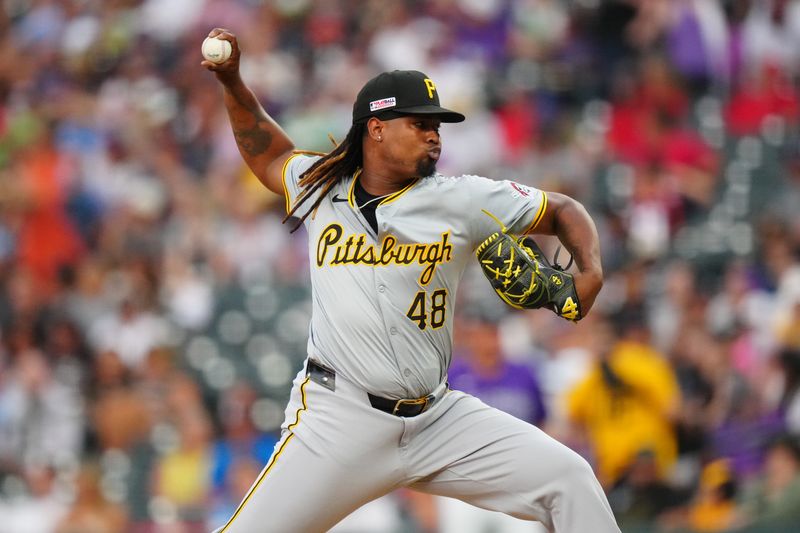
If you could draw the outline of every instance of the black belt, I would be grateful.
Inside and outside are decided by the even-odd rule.
[[[393,415],[404,417],[414,417],[419,415],[426,411],[434,402],[435,396],[431,394],[421,398],[393,400],[376,396],[368,393],[368,397],[371,405],[375,408]]]
[[[428,395],[422,398],[393,400],[380,397],[368,393],[368,398],[372,407],[390,414],[401,417],[414,417],[419,415],[428,410],[434,402],[436,398],[433,394]],[[331,390],[335,390],[335,372],[331,369],[325,367],[314,361],[309,358],[307,366],[307,375],[313,381]]]

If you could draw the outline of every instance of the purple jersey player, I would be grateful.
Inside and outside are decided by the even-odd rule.
[[[498,327],[484,318],[474,321],[470,321],[466,329],[468,344],[464,357],[455,358],[448,374],[449,386],[476,396],[488,405],[506,412],[520,419],[539,426],[543,423],[546,417],[546,410],[541,391],[535,373],[530,366],[510,361],[504,357],[500,345]]]

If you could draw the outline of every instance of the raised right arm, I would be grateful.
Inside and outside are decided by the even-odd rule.
[[[201,65],[214,72],[224,90],[224,102],[239,152],[249,167],[261,182],[272,191],[283,196],[282,169],[287,158],[291,156],[294,144],[285,132],[266,112],[258,101],[255,95],[242,80],[239,70],[240,49],[235,35],[226,29],[215,28],[209,33],[208,37],[219,37],[229,41],[232,48],[231,57],[220,65],[204,60]]]

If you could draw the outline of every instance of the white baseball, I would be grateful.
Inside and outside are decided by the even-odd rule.
[[[231,44],[229,41],[213,37],[208,37],[202,42],[201,51],[204,58],[209,61],[217,64],[221,64],[229,58],[232,52]]]

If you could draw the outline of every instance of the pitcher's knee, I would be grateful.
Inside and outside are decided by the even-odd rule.
[[[577,496],[578,494],[595,493],[600,490],[599,483],[593,470],[589,463],[580,455],[570,450],[570,453],[563,458],[557,473],[558,492],[564,497]]]
[[[558,532],[575,532],[594,531],[598,533],[619,533],[613,514],[603,490],[591,466],[583,457],[574,452],[561,466],[561,472],[555,490],[550,493],[547,500],[551,530]]]

